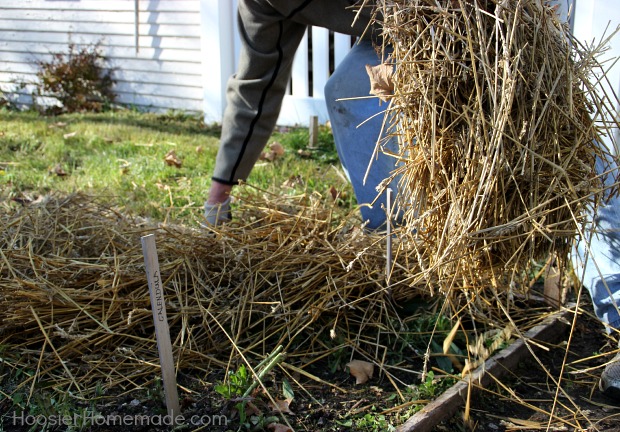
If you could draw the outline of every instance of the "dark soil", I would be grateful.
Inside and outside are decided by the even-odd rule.
[[[539,363],[531,356],[521,362],[518,368],[501,378],[501,384],[473,393],[469,421],[463,421],[463,410],[435,427],[434,431],[458,431],[473,430],[486,432],[551,430],[620,431],[620,403],[607,398],[598,391],[598,379],[604,362],[610,359],[610,355],[594,356],[614,350],[614,341],[605,335],[599,322],[588,314],[582,314],[577,321],[567,355],[565,346],[570,333],[560,335],[558,343],[547,351],[537,350]],[[381,374],[362,385],[356,385],[354,380],[342,367],[333,373],[326,361],[313,364],[307,371],[324,380],[341,388],[344,392],[301,376],[295,376],[305,390],[295,386],[295,398],[289,407],[293,414],[284,415],[295,431],[383,431],[402,424],[413,406],[380,416],[382,411],[401,404],[392,384]],[[163,404],[163,391],[160,387],[151,385],[122,395],[105,394],[95,405],[96,412],[106,418],[98,423],[90,413],[94,405],[84,405],[80,414],[96,425],[73,429],[93,432],[170,431]],[[220,370],[199,378],[181,372],[178,377],[181,388],[193,390],[180,392],[182,412],[186,425],[181,430],[227,431],[250,430],[240,426],[239,412],[234,407],[239,401],[228,401],[214,391],[214,385],[224,379],[224,372]],[[35,422],[43,420],[14,413],[11,405],[4,398],[0,403],[0,410],[4,415],[0,431],[38,431],[46,429]],[[272,422],[285,423],[283,417],[269,407],[267,398],[259,392],[246,409],[249,414],[263,414],[253,418],[253,430],[271,430],[266,426]],[[277,372],[266,384],[273,394],[281,393],[281,374]],[[53,419],[57,424],[48,424],[48,431],[72,430],[61,425],[63,419]],[[556,399],[557,387],[554,381],[562,376],[561,390]],[[403,375],[402,381],[412,380],[411,375]],[[362,425],[365,415],[371,420]],[[127,415],[133,424],[127,424]],[[548,375],[540,364],[549,370]],[[72,419],[68,424],[76,425]]]

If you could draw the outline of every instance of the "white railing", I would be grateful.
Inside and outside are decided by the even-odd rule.
[[[323,28],[312,27],[302,41],[296,55],[292,70],[292,76],[289,94],[285,97],[278,124],[283,125],[308,125],[310,116],[318,116],[321,123],[328,121],[323,91],[324,86],[330,74],[330,65],[337,66],[351,48],[351,36],[334,34]],[[213,53],[209,58],[204,55],[203,64],[204,111],[206,121],[220,121],[225,104],[226,81],[235,71],[239,50],[236,16],[236,0],[200,0],[200,5],[202,28],[202,53]],[[312,42],[312,49],[309,53],[309,38]],[[330,48],[330,39],[334,43]],[[308,60],[311,53],[311,62]]]

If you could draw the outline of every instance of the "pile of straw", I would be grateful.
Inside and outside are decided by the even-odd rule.
[[[289,356],[286,365],[304,365],[345,347],[352,353],[381,360],[386,347],[378,348],[381,332],[396,335],[400,328],[394,304],[424,294],[406,286],[393,285],[390,297],[385,292],[384,238],[368,235],[347,220],[333,221],[330,207],[312,196],[283,197],[272,201],[245,202],[237,217],[248,224],[226,226],[215,231],[177,226],[163,226],[124,216],[96,199],[81,195],[49,198],[22,208],[14,203],[4,203],[0,209],[0,347],[7,348],[0,355],[4,363],[37,372],[19,385],[34,389],[33,383],[52,378],[56,386],[86,397],[96,390],[96,381],[117,389],[131,389],[158,375],[157,349],[140,237],[155,233],[176,362],[180,370],[223,370],[242,355],[251,359],[262,358],[278,345],[283,345]]]
[[[453,289],[493,287],[500,290],[527,286],[523,280],[534,262],[544,262],[555,253],[563,267],[586,214],[586,207],[600,202],[605,179],[595,171],[596,160],[611,160],[607,150],[596,144],[608,130],[592,120],[608,113],[615,119],[614,104],[598,93],[593,71],[600,69],[595,50],[583,49],[556,16],[555,11],[542,0],[378,0],[376,6],[377,20],[383,29],[385,44],[394,48],[388,62],[394,66],[394,92],[387,111],[391,124],[390,133],[399,143],[397,174],[401,175],[398,199],[403,210],[408,243],[416,250],[410,256],[429,282],[447,292]]]

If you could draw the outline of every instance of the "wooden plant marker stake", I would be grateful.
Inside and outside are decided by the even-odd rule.
[[[392,266],[392,234],[391,230],[392,224],[392,189],[388,188],[386,191],[386,216],[387,229],[386,262],[386,282],[389,287]]]
[[[318,116],[310,116],[309,127],[309,143],[308,148],[312,149],[316,149],[318,146]]]
[[[175,371],[170,334],[165,305],[164,293],[159,266],[155,240],[155,236],[151,234],[141,237],[142,248],[144,256],[151,303],[161,367],[167,412],[175,426],[177,423],[177,417],[181,414],[180,409]]]

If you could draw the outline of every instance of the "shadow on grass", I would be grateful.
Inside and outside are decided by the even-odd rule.
[[[119,110],[100,113],[82,113],[51,115],[46,115],[32,110],[19,112],[3,110],[2,117],[8,120],[25,123],[35,123],[43,120],[51,124],[61,122],[70,123],[74,121],[102,124],[111,124],[131,126],[165,133],[191,135],[201,135],[218,138],[222,129],[218,123],[205,124],[200,115],[193,113],[172,112],[162,113],[149,113],[130,110]]]

